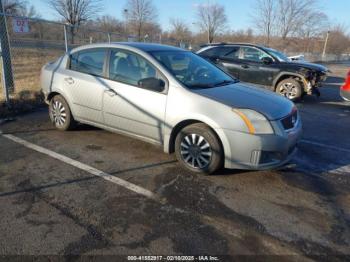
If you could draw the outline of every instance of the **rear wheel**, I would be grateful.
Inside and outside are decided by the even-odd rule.
[[[223,166],[223,152],[222,147],[216,135],[209,127],[204,124],[194,124],[184,128],[177,136],[175,143],[175,148],[176,156],[179,162],[186,168],[193,172],[199,173],[212,174]]]
[[[51,120],[54,125],[58,130],[65,131],[73,129],[76,125],[76,123],[72,115],[69,107],[68,104],[62,96],[58,95],[55,95],[51,100],[49,106],[49,115]]]
[[[302,97],[303,93],[303,91],[302,84],[298,81],[292,78],[288,78],[278,83],[276,90],[276,92],[292,101],[296,101],[300,99]]]

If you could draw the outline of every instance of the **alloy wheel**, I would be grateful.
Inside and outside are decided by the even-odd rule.
[[[297,88],[299,88],[292,83],[285,83],[280,86],[280,94],[289,99],[291,99],[291,100],[296,98],[298,93]]]
[[[212,150],[210,144],[206,141],[204,137],[196,134],[191,134],[184,137],[181,142],[181,155],[185,163],[191,167],[197,169],[203,169],[209,166],[212,156]]]
[[[57,126],[61,127],[62,126],[66,123],[67,116],[65,107],[64,106],[61,102],[56,100],[57,101],[53,101],[51,112],[52,116],[53,116],[53,120],[56,125]]]

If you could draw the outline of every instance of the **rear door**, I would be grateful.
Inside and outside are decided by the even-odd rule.
[[[221,67],[225,68],[225,70],[229,72],[232,76],[238,79],[240,78],[240,74],[239,76],[241,64],[241,60],[239,60],[239,55],[240,47],[238,46],[224,46],[222,47],[218,47],[217,57],[215,63]]]
[[[241,60],[239,60],[239,46],[218,46],[206,50],[201,53],[200,54],[200,55],[216,65],[234,77],[238,79],[239,79],[240,66]]]
[[[107,52],[107,50],[103,48],[97,49],[89,49],[74,53],[70,57],[69,65],[65,73],[64,82],[66,92],[69,97],[73,113],[76,118],[90,122],[103,123],[102,106],[102,99],[105,88],[102,79],[104,78],[106,65],[105,63]]]

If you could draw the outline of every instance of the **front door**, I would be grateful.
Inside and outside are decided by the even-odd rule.
[[[264,52],[254,47],[241,47],[240,58],[241,62],[240,65],[240,69],[239,78],[241,81],[265,86],[271,86],[273,81],[273,75],[275,71],[272,64],[268,65],[263,63],[261,59],[265,56],[269,55]]]
[[[149,78],[163,78],[155,67],[151,63],[141,56],[130,51],[119,49],[114,49],[110,52],[108,80],[105,81],[110,90],[104,91],[103,101],[104,107],[103,112],[106,125],[122,131],[147,138],[157,142],[162,143],[163,131],[163,126],[165,118],[165,114],[167,97],[166,92],[159,92],[147,90],[139,87],[138,84],[139,80]]]

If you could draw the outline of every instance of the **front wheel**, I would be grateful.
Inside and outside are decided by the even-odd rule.
[[[302,96],[303,94],[303,90],[302,86],[300,82],[292,78],[289,78],[282,81],[277,85],[276,92],[294,102],[299,100]]]
[[[65,131],[73,129],[75,127],[76,123],[72,115],[69,107],[68,104],[62,96],[58,95],[57,95],[51,99],[49,106],[49,115],[52,122],[57,129],[61,131]]]
[[[204,124],[194,124],[184,128],[177,136],[175,143],[175,150],[176,156],[179,162],[186,168],[193,172],[200,173],[208,174],[212,174],[223,166],[223,160],[224,156],[222,147],[216,135],[209,127]]]

